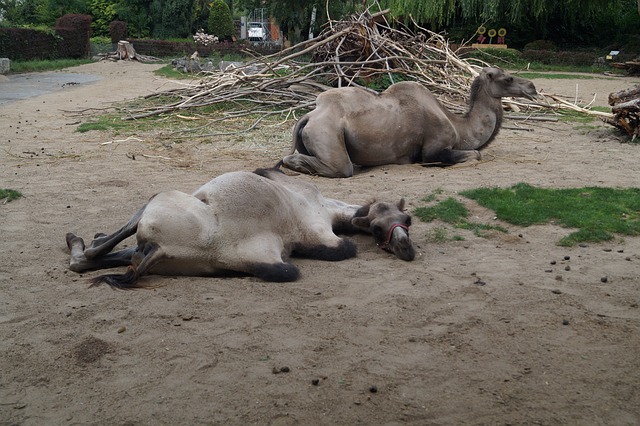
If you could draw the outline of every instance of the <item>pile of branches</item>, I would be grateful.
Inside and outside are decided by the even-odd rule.
[[[211,122],[251,115],[259,117],[248,130],[256,126],[263,119],[271,115],[288,116],[300,110],[313,109],[318,94],[332,87],[356,86],[376,92],[367,87],[382,81],[381,87],[402,80],[418,81],[433,92],[446,107],[455,112],[464,112],[472,81],[487,64],[481,61],[461,59],[442,35],[420,27],[413,21],[413,27],[419,29],[416,34],[400,23],[389,24],[385,17],[388,9],[374,14],[365,12],[341,21],[330,21],[319,36],[272,55],[259,57],[243,65],[221,71],[201,73],[197,82],[180,88],[153,94],[147,98],[172,99],[172,102],[129,112],[125,119],[134,119],[224,103],[224,116]],[[517,111],[523,107],[528,109],[542,106],[518,100],[502,100],[509,109]]]
[[[636,87],[609,94],[608,102],[612,107],[613,117],[605,121],[621,130],[630,136],[633,140],[640,135],[640,85],[637,85]]]
[[[388,10],[373,14],[365,12],[342,21],[331,21],[318,36],[272,55],[258,57],[242,66],[233,67],[220,72],[203,72],[195,83],[177,89],[151,94],[148,98],[166,99],[169,95],[175,102],[132,111],[125,119],[134,119],[188,109],[225,103],[225,118],[259,114],[262,118],[275,114],[288,114],[313,108],[318,94],[332,87],[357,86],[367,89],[364,85],[379,79],[388,79],[387,84],[402,80],[417,80],[435,93],[450,109],[462,111],[473,79],[484,64],[473,65],[459,58],[442,35],[423,29],[417,35],[404,27],[392,28],[384,17]]]

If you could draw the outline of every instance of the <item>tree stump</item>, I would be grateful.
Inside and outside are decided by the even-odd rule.
[[[606,122],[618,128],[629,135],[633,140],[640,135],[640,84],[635,87],[610,94],[608,98],[608,102],[612,107],[613,118],[606,120]]]
[[[136,60],[136,53],[133,45],[127,41],[119,41],[117,47],[116,53],[120,60]]]
[[[109,60],[113,61],[124,60],[130,61],[133,60],[141,62],[157,62],[161,60],[155,57],[138,54],[135,50],[132,44],[127,41],[119,41],[117,45],[116,51],[97,55],[102,60]]]

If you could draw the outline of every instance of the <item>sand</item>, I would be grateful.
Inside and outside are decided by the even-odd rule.
[[[640,145],[620,142],[610,127],[596,121],[587,126],[563,122],[522,123],[509,120],[481,161],[444,169],[410,165],[369,168],[346,180],[300,176],[316,184],[326,196],[353,203],[405,197],[409,212],[427,203],[422,198],[436,191],[440,200],[452,196],[470,207],[472,221],[503,225],[509,232],[477,237],[472,232],[415,220],[410,232],[419,253],[414,262],[404,262],[378,249],[368,236],[351,236],[359,248],[359,257],[336,263],[294,259],[302,278],[294,283],[266,283],[253,278],[148,277],[155,288],[128,292],[89,287],[88,280],[99,273],[77,274],[67,270],[69,257],[63,236],[71,230],[89,239],[95,233],[117,230],[152,194],[169,188],[190,192],[222,172],[271,166],[289,150],[292,121],[243,135],[171,143],[156,138],[158,133],[117,135],[107,131],[76,133],[80,110],[108,108],[113,102],[153,93],[180,84],[153,76],[158,65],[100,62],[63,71],[101,76],[99,81],[64,86],[54,92],[0,105],[0,187],[20,190],[24,197],[0,206],[0,425],[78,424],[141,425],[253,424],[298,425],[372,424],[459,425],[472,424],[631,425],[640,423],[640,238],[618,236],[610,242],[566,248],[555,243],[572,231],[552,224],[521,228],[493,220],[493,213],[458,195],[458,191],[485,186],[506,187],[521,182],[544,187],[640,187]],[[538,89],[589,102],[604,105],[609,92],[628,88],[639,79],[606,77],[588,80],[535,80]],[[445,228],[448,238],[437,240],[432,236]]]

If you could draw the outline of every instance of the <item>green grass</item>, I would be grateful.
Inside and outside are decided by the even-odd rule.
[[[424,222],[431,222],[437,220],[451,225],[459,229],[471,230],[476,236],[483,237],[487,236],[487,231],[498,231],[506,233],[508,231],[503,227],[494,225],[471,222],[467,220],[469,213],[466,207],[460,202],[450,197],[434,205],[430,206],[419,207],[415,209],[414,214]],[[441,230],[439,236],[436,227],[436,235],[431,238],[437,242],[447,240],[446,236],[443,236]],[[428,202],[433,200],[432,196],[427,196],[422,200]],[[462,239],[457,236],[452,239]]]
[[[9,189],[4,189],[0,188],[0,204],[8,202],[13,201],[23,196],[21,193],[15,190]]]
[[[590,187],[567,189],[547,189],[537,188],[524,183],[520,183],[510,188],[481,188],[462,192],[461,195],[474,200],[483,206],[495,211],[497,218],[508,223],[525,227],[536,224],[554,223],[564,227],[579,229],[558,241],[558,245],[571,246],[583,242],[598,242],[612,240],[615,234],[634,236],[640,235],[640,188],[619,189]]]
[[[57,70],[95,62],[89,59],[59,59],[57,60],[44,60],[22,61],[11,61],[11,73],[16,73],[39,72]]]
[[[558,79],[562,80],[565,79],[609,79],[613,80],[615,78],[607,78],[600,75],[594,75],[578,74],[558,73],[550,72],[546,73],[540,72],[517,72],[516,75],[523,78],[530,79]]]

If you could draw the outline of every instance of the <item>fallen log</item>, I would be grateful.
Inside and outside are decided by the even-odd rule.
[[[608,123],[628,134],[633,140],[640,135],[640,84],[635,87],[610,94],[608,100],[612,108],[613,117],[605,120]]]

